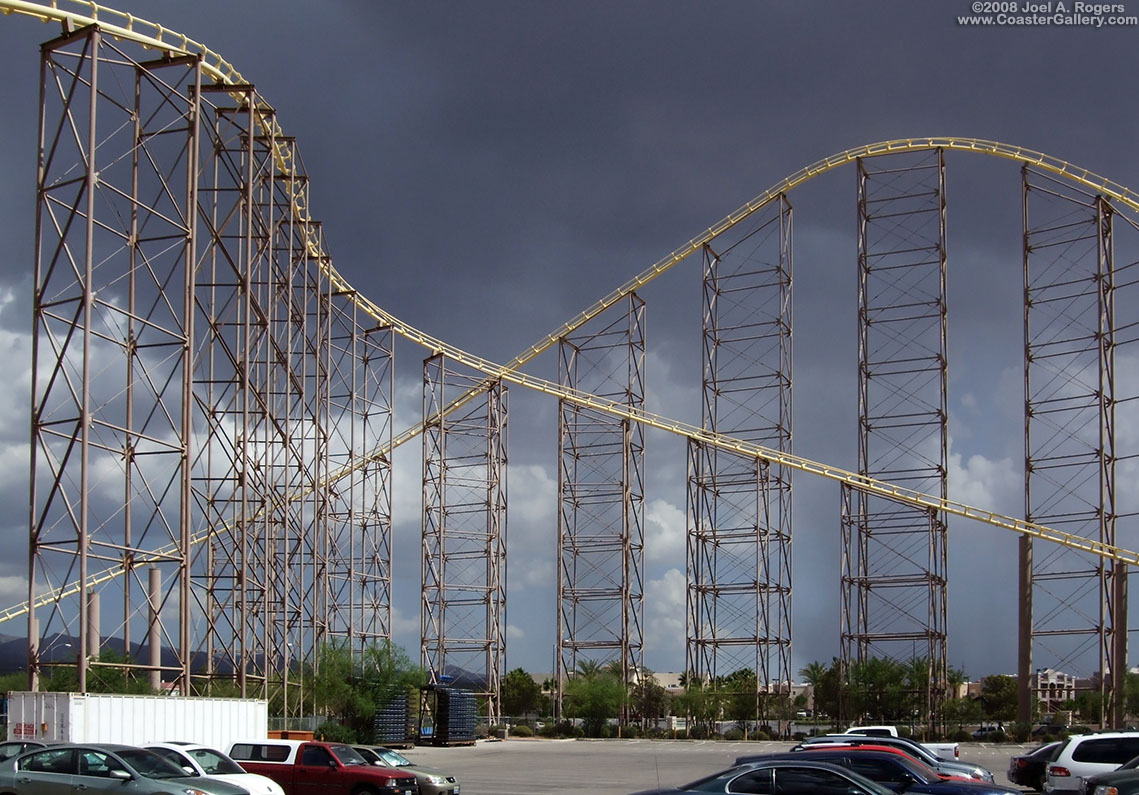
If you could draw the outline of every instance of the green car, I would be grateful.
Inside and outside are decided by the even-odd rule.
[[[152,751],[127,745],[97,744],[67,744],[35,749],[0,762],[0,793],[16,795],[67,795],[81,791],[94,795],[129,792],[133,795],[248,795],[247,790],[233,784],[204,777],[191,777],[183,770]]]
[[[460,795],[460,785],[456,777],[430,768],[419,766],[392,749],[381,746],[353,746],[370,764],[396,769],[414,774],[418,784],[420,795]]]

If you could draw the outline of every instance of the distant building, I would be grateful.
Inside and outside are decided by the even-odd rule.
[[[1077,686],[1077,680],[1075,676],[1048,668],[1037,670],[1030,679],[1030,686],[1036,697],[1041,713],[1048,713],[1058,711],[1064,702],[1071,701],[1076,698]]]
[[[678,672],[654,672],[652,675],[657,684],[670,693],[683,693],[685,688],[682,685],[683,674]]]

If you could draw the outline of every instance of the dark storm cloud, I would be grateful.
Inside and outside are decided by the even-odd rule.
[[[322,220],[337,267],[352,283],[395,314],[470,351],[504,360],[802,165],[860,143],[913,135],[965,135],[1014,142],[1067,159],[1126,184],[1139,184],[1133,146],[1136,111],[1126,92],[1139,28],[977,29],[956,24],[968,3],[860,2],[250,2],[138,0],[116,6],[186,33],[227,57],[276,109],[285,132],[298,138],[312,186],[314,215]],[[950,240],[951,358],[971,365],[953,372],[955,395],[972,392],[980,412],[953,408],[960,452],[1000,462],[1016,444],[993,387],[1018,359],[985,360],[982,354],[1004,345],[1015,358],[1019,318],[1019,182],[1015,166],[962,156],[949,164],[950,227],[968,232]],[[847,168],[796,192],[797,450],[808,457],[853,467],[852,385],[854,179]],[[14,17],[0,19],[4,72],[0,121],[0,283],[26,295],[30,285],[38,44],[56,29]],[[796,555],[797,622],[823,628],[796,641],[796,666],[837,653],[837,488],[799,479],[803,505],[796,525],[809,540]],[[699,263],[693,260],[648,289],[650,349],[672,366],[649,373],[659,405],[697,421]],[[510,661],[539,670],[548,665],[552,618],[514,602],[509,619],[526,630]],[[684,510],[683,461],[662,465],[647,497]],[[967,666],[971,674],[1010,668],[1012,653],[973,634]],[[537,562],[553,530],[538,517],[535,527],[518,526],[518,559]],[[543,467],[555,458],[515,426],[511,461]],[[415,516],[402,520],[400,542],[414,587]],[[0,326],[12,332],[30,329],[29,312],[3,310]],[[514,417],[553,415],[548,407],[518,396]],[[966,616],[978,607],[963,596],[951,603],[951,616]],[[400,609],[413,619],[417,594],[400,597]],[[661,584],[681,559],[650,572]],[[975,544],[994,531],[974,528],[967,538]],[[678,667],[674,652],[649,667]],[[413,371],[419,351],[400,352]],[[987,478],[981,462],[964,477]],[[952,545],[951,559],[976,553]]]

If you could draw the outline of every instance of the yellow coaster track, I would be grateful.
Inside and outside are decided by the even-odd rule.
[[[358,308],[399,335],[488,376],[617,417],[621,417],[741,455],[749,456],[836,481],[856,489],[920,508],[932,509],[1005,529],[1123,563],[1139,564],[1139,553],[952,500],[937,497],[765,447],[568,388],[522,372],[520,368],[625,297],[649,283],[717,237],[795,187],[815,177],[864,157],[939,149],[989,155],[1029,165],[1093,191],[1139,214],[1139,197],[1129,189],[1087,170],[1034,150],[993,141],[962,137],[899,138],[852,148],[807,165],[777,183],[524,350],[505,365],[489,361],[418,330],[363,296],[336,270],[318,235],[308,236],[308,253],[335,289],[350,295]],[[153,22],[85,0],[53,0],[47,3],[0,0],[0,13],[23,15],[76,28],[97,24],[105,33],[152,50],[201,57],[203,71],[221,85],[246,84],[246,80],[229,62],[200,43]],[[117,565],[89,577],[87,583],[74,582],[40,595],[31,607],[41,607],[125,574],[125,569]],[[391,444],[333,474],[317,487],[328,485],[423,432],[422,422],[397,435]],[[283,177],[299,176],[284,146],[276,150],[276,165]],[[298,218],[312,221],[300,190],[293,192],[292,201]],[[190,539],[194,545],[230,531],[229,525],[206,530]],[[27,602],[0,611],[0,623],[29,612]],[[174,548],[157,550],[133,562],[135,566],[170,557]],[[447,406],[442,413],[448,413],[472,400],[480,391],[477,386]],[[312,491],[311,486],[285,499],[299,499]]]

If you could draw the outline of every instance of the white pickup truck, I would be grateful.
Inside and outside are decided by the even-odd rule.
[[[879,726],[856,726],[848,728],[843,734],[867,736],[890,737],[900,737],[899,733],[895,725],[881,725]],[[923,743],[921,744],[935,756],[948,761],[956,761],[959,757],[959,745],[955,743]]]

